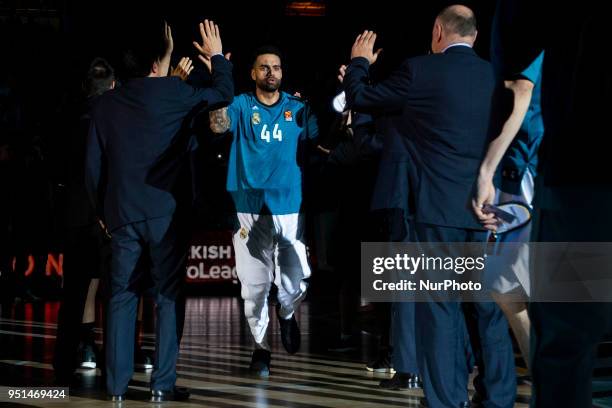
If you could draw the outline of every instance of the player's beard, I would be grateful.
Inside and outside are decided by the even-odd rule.
[[[272,82],[268,82],[268,78],[267,76],[264,80],[260,81],[257,82],[257,87],[261,90],[267,92],[273,92],[277,91],[280,87],[281,83],[281,79],[271,78],[275,80]]]

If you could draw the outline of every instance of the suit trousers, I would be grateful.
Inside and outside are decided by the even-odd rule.
[[[460,301],[436,301],[433,297],[430,301],[416,303],[416,349],[420,373],[423,378],[424,390],[427,401],[431,408],[456,408],[468,400],[469,358],[470,349],[466,336],[466,318]],[[473,336],[478,336],[477,344],[480,349],[474,353],[478,358],[479,375],[475,382],[479,387],[484,407],[489,408],[510,408],[514,406],[516,391],[516,382],[513,350],[507,322],[500,308],[494,302],[474,302],[471,306],[477,329]],[[486,232],[418,223],[413,223],[410,232],[414,242],[485,242]],[[453,246],[444,256],[463,255],[453,253]]]
[[[148,251],[151,262],[151,276],[154,286],[154,298],[156,306],[156,337],[154,363],[154,368],[151,378],[151,390],[172,390],[176,381],[176,365],[184,323],[185,303],[183,289],[187,252],[187,243],[186,236],[172,217],[167,216],[124,225],[114,230],[111,244],[112,254],[110,284],[110,296],[107,315],[106,346],[107,390],[110,395],[120,395],[125,393],[134,371],[134,338],[142,270],[137,268],[137,263],[143,251]]]

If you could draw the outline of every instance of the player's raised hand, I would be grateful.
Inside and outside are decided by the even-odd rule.
[[[184,82],[190,74],[194,68],[192,65],[192,60],[187,57],[182,57],[177,66],[171,68],[171,76],[176,76],[180,77]]]
[[[200,54],[198,57],[202,60],[203,58],[210,59],[214,55],[222,53],[222,44],[218,26],[212,21],[204,20],[204,22],[199,24],[199,28],[202,41],[202,45],[195,41],[194,40],[193,44]]]
[[[210,58],[207,58],[200,55],[199,58],[205,65],[210,73],[211,71],[212,73],[212,67]],[[229,61],[231,57],[231,52],[229,52],[224,55],[225,59]]]
[[[378,49],[375,53],[373,50],[377,35],[374,31],[365,30],[362,34],[358,35],[352,48],[351,53],[351,59],[359,57],[363,57],[367,59],[370,64],[374,64],[376,61],[382,49]]]

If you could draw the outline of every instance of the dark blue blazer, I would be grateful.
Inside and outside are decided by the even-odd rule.
[[[99,98],[92,114],[87,146],[86,173],[86,182],[89,195],[111,230],[126,224],[154,218],[173,215],[177,205],[174,187],[187,159],[185,154],[189,144],[181,131],[191,113],[206,108],[217,107],[231,102],[234,94],[231,64],[220,55],[212,57],[212,86],[208,88],[195,88],[185,83],[177,77],[149,78],[138,78],[130,80],[121,87],[106,93]]]
[[[407,59],[387,80],[375,85],[368,85],[368,61],[364,58],[353,58],[348,68],[344,82],[348,105],[355,110],[386,116],[383,130],[385,134],[379,179],[399,180],[401,184],[387,183],[389,196],[400,191],[401,199],[410,204],[411,214],[416,222],[458,228],[481,229],[471,209],[472,190],[489,141],[492,100],[496,83],[491,64],[477,56],[473,50],[466,46],[453,46],[443,53]],[[386,169],[400,168],[409,173],[406,178],[395,174],[386,174]],[[401,163],[401,166],[390,166],[389,163]],[[405,188],[405,182],[409,182],[409,189]]]

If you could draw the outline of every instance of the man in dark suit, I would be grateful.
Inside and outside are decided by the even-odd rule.
[[[405,145],[405,154],[410,161],[409,172],[411,216],[409,235],[413,242],[480,242],[486,240],[486,234],[470,209],[471,193],[488,139],[491,102],[495,86],[493,70],[489,63],[479,58],[472,49],[477,34],[475,18],[471,10],[463,6],[449,6],[436,17],[432,34],[432,55],[408,59],[387,80],[375,85],[367,85],[368,67],[377,60],[379,51],[373,51],[376,34],[369,30],[358,36],[352,50],[352,60],[345,77],[345,87],[348,103],[356,110],[400,115],[386,130],[397,134]],[[466,359],[465,322],[460,302],[432,301],[415,304],[416,355],[428,405],[435,408],[467,406],[468,363]],[[475,303],[483,364],[479,364],[479,377],[475,382],[484,406],[513,407],[516,389],[513,354],[506,321],[500,309],[493,303]]]
[[[106,341],[107,390],[113,400],[122,400],[133,373],[133,344],[138,296],[138,274],[135,267],[142,252],[147,251],[151,259],[157,317],[155,364],[151,379],[152,402],[168,399],[185,399],[190,395],[185,391],[175,387],[177,359],[184,318],[184,299],[181,291],[188,244],[184,225],[179,221],[178,201],[175,196],[177,183],[188,148],[180,131],[189,113],[196,108],[208,108],[231,102],[233,95],[233,84],[230,63],[222,56],[222,45],[217,25],[207,20],[200,26],[203,44],[194,43],[200,54],[199,58],[212,68],[212,88],[197,89],[185,84],[179,77],[167,77],[173,44],[169,27],[165,27],[165,48],[161,40],[162,29],[156,27],[153,35],[132,46],[124,58],[133,78],[121,87],[102,96],[93,110],[87,149],[87,176],[88,192],[97,205],[98,213],[103,208],[104,220],[112,236],[112,252],[110,292]],[[160,35],[160,45],[155,42],[157,31]]]

